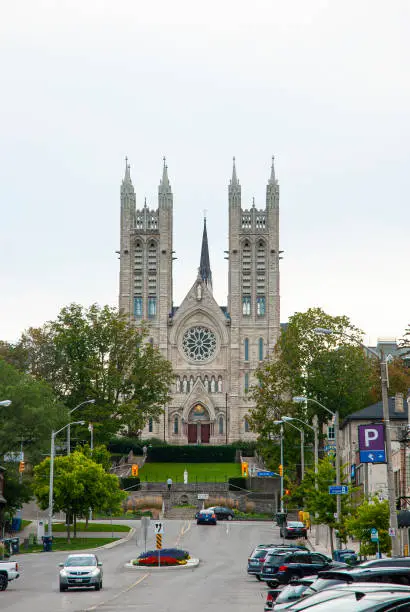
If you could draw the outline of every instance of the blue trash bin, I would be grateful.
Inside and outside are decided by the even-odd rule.
[[[52,550],[52,541],[53,537],[51,536],[42,536],[43,546],[43,552],[51,552]]]

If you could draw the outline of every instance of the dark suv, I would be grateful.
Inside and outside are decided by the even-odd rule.
[[[349,567],[345,563],[336,562],[322,554],[301,550],[275,550],[270,552],[262,568],[261,579],[267,582],[268,586],[272,587],[277,584],[288,584],[292,577],[300,578],[304,576],[317,574],[320,571],[330,569],[345,568]]]
[[[248,558],[247,574],[253,575],[259,580],[261,580],[260,573],[261,575],[262,568],[269,554],[275,551],[284,551],[304,549],[304,547],[293,546],[277,544],[278,545],[271,544],[267,545],[258,545],[252,552]]]

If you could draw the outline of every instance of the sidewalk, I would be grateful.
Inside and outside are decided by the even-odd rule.
[[[324,554],[330,557],[332,556],[331,551],[329,530],[326,525],[312,525],[311,531],[309,535],[309,542],[313,550],[320,553]],[[359,549],[360,545],[358,541],[354,541],[349,538],[346,544],[342,544],[342,548],[345,548],[353,550],[359,555]],[[318,531],[319,538],[317,541],[317,532]]]

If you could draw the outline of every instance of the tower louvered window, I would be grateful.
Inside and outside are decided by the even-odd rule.
[[[259,240],[257,247],[256,276],[256,304],[257,316],[264,316],[266,311],[266,246],[263,240]]]
[[[250,243],[246,241],[243,246],[242,253],[242,311],[244,316],[249,316],[251,313],[251,271],[252,266],[251,247]]]
[[[155,317],[157,313],[157,245],[155,241],[150,241],[148,245],[147,255],[148,261],[147,260],[148,283],[148,317],[151,318]]]
[[[143,258],[143,250],[141,241],[137,240],[135,244],[134,253],[134,315],[137,319],[143,316],[143,303],[142,299],[143,293],[143,267],[144,263]]]

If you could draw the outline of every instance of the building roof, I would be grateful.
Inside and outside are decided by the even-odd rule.
[[[344,420],[342,426],[350,421],[360,420],[378,421],[383,420],[383,409],[382,400],[376,403],[366,407],[347,416]],[[391,420],[395,420],[408,421],[408,404],[405,397],[403,403],[403,412],[395,412],[395,397],[389,397],[389,416]]]

